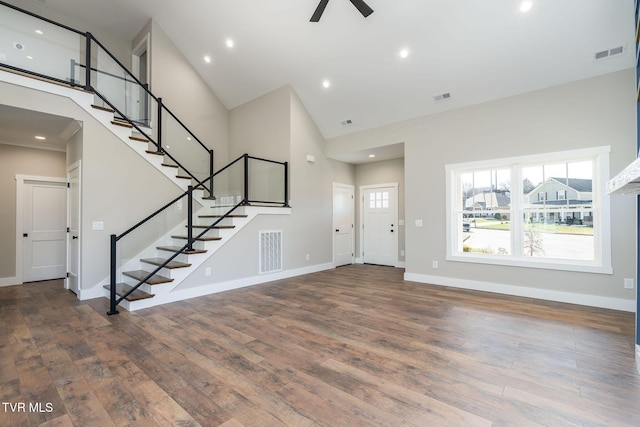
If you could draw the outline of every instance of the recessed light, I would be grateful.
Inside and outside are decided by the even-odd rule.
[[[34,58],[34,57],[30,55],[26,55],[26,59],[33,60]]]
[[[229,48],[233,48],[235,43],[234,42],[232,39],[228,38],[227,38],[225,42],[226,46]]]
[[[44,34],[42,30],[37,29],[33,31],[35,32],[35,33],[39,35],[43,35]]]
[[[326,79],[322,81],[322,86],[326,89],[327,89],[331,86],[331,82],[328,80]]]
[[[46,137],[38,135],[37,136],[36,134],[35,139],[40,140],[46,140]]]
[[[375,158],[376,157],[375,154],[369,154],[368,157],[371,158]]]
[[[204,62],[209,63],[213,62],[212,61],[212,58],[210,56],[206,55],[203,58]]]
[[[520,4],[520,11],[524,13],[529,11],[531,9],[533,5],[532,1],[526,0]]]
[[[408,57],[410,52],[409,51],[407,48],[404,48],[399,51],[399,56],[404,59]]]

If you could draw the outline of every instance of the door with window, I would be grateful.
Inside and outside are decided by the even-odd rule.
[[[397,253],[398,240],[397,235],[397,184],[387,184],[379,186],[369,186],[361,187],[362,202],[362,258],[364,263],[395,266],[398,258]]]

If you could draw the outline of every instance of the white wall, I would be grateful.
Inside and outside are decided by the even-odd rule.
[[[150,37],[150,90],[157,97],[161,97],[164,103],[194,134],[205,146],[214,150],[215,159],[214,164],[216,170],[222,167],[229,161],[228,111],[214,93],[182,54],[164,31],[153,19],[144,27],[132,42],[134,48],[148,33]]]
[[[333,256],[332,247],[332,224],[333,218],[332,201],[333,181],[355,185],[355,166],[326,158],[322,151],[324,139],[298,97],[290,86],[285,86],[230,111],[230,129],[232,157],[245,153],[279,161],[289,161],[291,216],[260,216],[246,227],[180,285],[179,290],[213,283],[256,276],[258,272],[258,234],[260,230],[278,229],[283,231],[284,271],[311,271],[331,265]],[[204,268],[212,268],[212,277],[204,276]],[[314,163],[307,162],[307,154],[315,157]]]
[[[612,177],[635,158],[635,95],[633,70],[627,70],[435,115],[420,118],[334,139],[327,141],[326,150],[333,153],[400,142],[405,142],[406,216],[406,271],[408,276],[427,279],[434,282],[451,283],[480,282],[544,291],[558,291],[575,295],[575,301],[583,299],[580,295],[602,297],[629,302],[635,298],[635,291],[623,289],[623,278],[635,276],[635,201],[633,197],[611,197],[613,275],[595,274],[445,261],[445,164],[559,151],[606,145],[611,145],[610,165]],[[422,219],[427,226],[420,228],[414,227],[415,219]],[[439,269],[431,268],[434,260],[439,262]]]
[[[83,163],[82,174],[82,226],[80,235],[82,250],[82,281],[81,293],[95,286],[109,274],[109,235],[121,233],[182,192],[160,172],[144,159],[133,151],[101,124],[68,97],[53,94],[42,91],[0,81],[0,91],[3,95],[2,101],[5,105],[72,118],[79,121],[84,125],[72,140],[70,158],[81,157]],[[104,230],[96,231],[92,230],[93,221],[104,221]],[[63,161],[61,168],[61,176],[66,176],[66,169]],[[168,221],[176,221],[178,215],[173,215]],[[64,89],[69,93],[76,94],[74,89]],[[81,135],[82,141],[77,140]]]

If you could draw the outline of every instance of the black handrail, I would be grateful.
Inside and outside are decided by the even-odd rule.
[[[131,76],[138,85],[144,88],[151,97],[153,99],[158,102],[158,98],[153,95],[138,79],[116,58],[101,43],[96,38],[91,35],[91,39],[100,47],[122,68]],[[205,150],[209,151],[209,148],[204,145],[175,115],[175,114],[168,109],[163,103],[162,105],[164,110],[176,120]]]
[[[252,203],[271,204],[281,204],[285,207],[289,207],[288,198],[288,162],[280,162],[251,156],[243,154],[213,174],[193,186],[189,186],[187,191],[174,199],[124,232],[119,235],[111,235],[110,293],[110,310],[107,314],[117,314],[117,306],[132,293],[145,283],[146,281],[165,267],[179,255],[193,250],[192,246],[194,242],[198,240],[241,206]],[[128,291],[118,298],[116,296],[116,261],[117,251],[116,246],[118,241],[166,209],[179,201],[185,196],[189,197],[187,225],[188,230],[187,243],[143,278]],[[192,220],[193,210],[192,203],[193,191],[201,186],[206,189],[203,183],[226,170],[241,160],[243,160],[244,174],[244,186],[246,190],[243,200],[234,205],[219,218],[194,237]],[[284,191],[285,197],[283,202],[248,200],[248,163],[249,159],[278,164],[284,166]]]
[[[49,23],[80,35],[84,35],[84,33],[71,27],[65,25],[54,21],[31,12],[10,4],[0,0],[0,4],[20,12],[31,16]]]
[[[160,98],[153,95],[149,90],[147,86],[143,84],[98,40],[89,32],[84,33],[78,30],[10,4],[0,0],[0,4],[19,12],[69,31],[84,37],[86,41],[85,52],[85,58],[86,64],[84,65],[86,74],[84,86],[85,90],[93,92],[100,96],[106,103],[105,97],[100,95],[96,88],[91,85],[91,71],[96,69],[91,67],[91,42],[95,42],[128,76],[146,92],[149,97],[159,103],[158,117],[162,117],[162,111],[166,111],[203,149],[205,149],[208,155],[212,156],[211,150],[203,144],[183,122],[177,118],[177,116],[162,103]],[[70,81],[61,79],[2,63],[0,66],[30,75],[68,85],[73,87],[82,86],[78,84],[70,77]],[[162,140],[156,141],[136,126],[136,129],[140,132],[164,153],[168,153],[162,147]],[[112,103],[107,102],[110,107],[116,111],[131,124],[135,125],[126,115],[114,107]],[[169,157],[194,179],[198,181],[196,177],[169,155]],[[209,173],[213,174],[213,161],[211,160]]]

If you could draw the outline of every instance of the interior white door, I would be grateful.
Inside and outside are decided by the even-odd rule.
[[[27,282],[63,278],[66,274],[66,183],[31,180],[25,180],[22,188],[23,200],[22,222],[23,250],[23,282]]]
[[[383,187],[367,188],[362,191],[363,197],[362,201],[363,223],[363,262],[367,263],[394,266],[397,261],[397,186],[385,186]]]
[[[335,266],[347,265],[353,263],[354,255],[354,220],[355,216],[354,195],[354,186],[342,184],[334,184],[333,189],[333,217],[334,235],[333,244],[334,262]]]
[[[78,162],[69,169],[67,179],[69,184],[68,188],[67,205],[69,231],[67,234],[67,274],[66,287],[78,295],[80,284],[80,236],[79,232],[80,228],[80,163]]]

